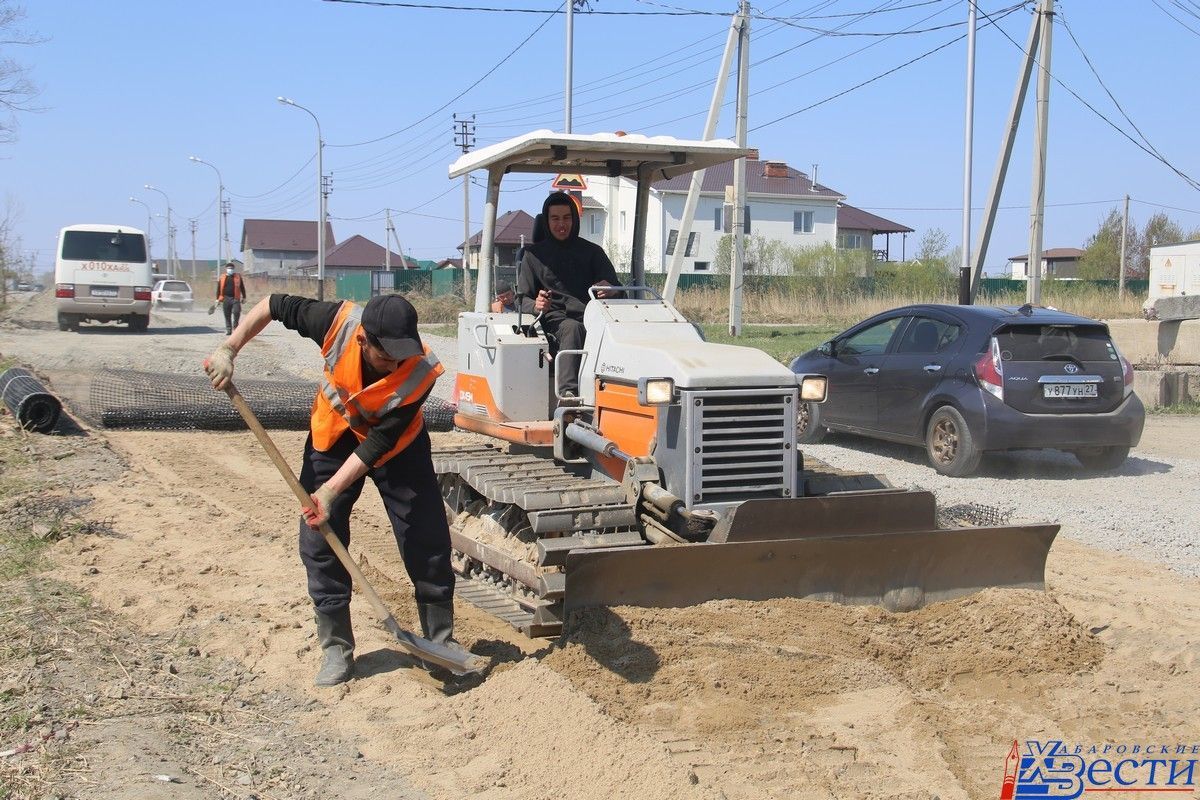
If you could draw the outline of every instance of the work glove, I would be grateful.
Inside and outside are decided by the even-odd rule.
[[[216,304],[214,303],[214,304],[210,305],[207,311],[208,316],[209,315],[213,315],[216,309]]]
[[[229,384],[234,372],[234,359],[236,354],[231,344],[223,343],[204,362],[204,370],[211,380],[214,388],[222,390]]]
[[[335,491],[326,485],[323,485],[310,495],[313,502],[313,508],[303,510],[303,515],[308,526],[316,531],[322,524],[328,521],[330,508],[337,495]]]

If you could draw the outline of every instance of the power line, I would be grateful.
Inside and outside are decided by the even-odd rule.
[[[527,43],[553,18],[557,11],[547,13],[544,10],[540,13],[547,14],[546,18],[522,41],[482,76],[461,92],[449,100],[441,106],[415,122],[401,129],[377,138],[356,143],[340,145],[326,145],[332,147],[355,147],[370,144],[390,138],[414,127],[424,122],[445,109],[477,86],[484,80],[491,75],[520,50]],[[351,2],[351,0],[326,0],[326,2]],[[358,2],[366,0],[353,0]]]
[[[1180,20],[1173,15],[1158,2],[1158,0],[1152,0],[1153,3],[1167,16],[1178,24],[1194,34],[1200,36],[1200,32],[1191,27],[1181,20]]]
[[[357,5],[434,10],[490,12],[499,13],[549,14],[556,15],[566,13],[562,9],[548,12],[544,9],[501,7],[462,6],[378,0],[324,0],[324,2]],[[714,16],[729,17],[727,12],[704,11],[691,9],[664,11],[600,11],[588,9],[576,10],[575,14],[594,16]]]

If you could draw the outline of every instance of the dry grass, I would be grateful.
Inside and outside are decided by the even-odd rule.
[[[885,293],[866,295],[860,293],[832,294],[815,287],[793,291],[775,289],[767,292],[746,292],[743,301],[743,320],[747,323],[801,324],[814,327],[839,329],[891,308],[918,303],[957,303],[957,295],[948,293],[938,296]],[[1045,287],[1042,304],[1087,317],[1099,319],[1140,318],[1143,298],[1131,295],[1119,299],[1114,291],[1050,283]],[[695,288],[681,291],[676,298],[676,305],[687,318],[701,323],[718,323],[728,320],[729,299],[727,290],[715,288]],[[1022,305],[1026,300],[1021,294],[984,295],[978,299],[981,305]]]

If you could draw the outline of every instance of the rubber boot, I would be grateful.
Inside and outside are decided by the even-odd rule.
[[[315,612],[319,643],[323,651],[323,660],[314,682],[316,686],[325,687],[332,686],[348,681],[353,673],[353,657],[354,641],[349,606],[328,614]]]
[[[424,638],[439,644],[457,646],[459,645],[453,638],[454,616],[453,601],[445,601],[440,603],[417,603],[418,614]]]

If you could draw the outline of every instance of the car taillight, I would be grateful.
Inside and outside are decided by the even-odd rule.
[[[69,284],[61,283],[56,285],[55,296],[57,298],[75,298],[75,284]]]
[[[982,388],[1003,402],[1003,365],[997,340],[993,337],[987,350],[977,360],[974,365],[974,372],[977,380]]]
[[[134,300],[151,300],[151,287],[143,287],[139,286],[134,288]]]
[[[1134,371],[1130,362],[1122,355],[1118,355],[1122,368],[1122,374],[1124,389],[1124,396],[1128,396],[1134,391],[1133,387],[1134,381]]]

